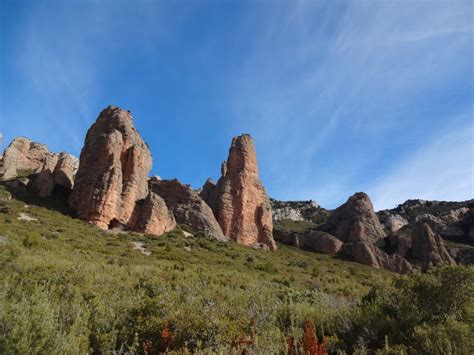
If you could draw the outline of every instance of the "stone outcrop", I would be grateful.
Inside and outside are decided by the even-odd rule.
[[[46,146],[32,141],[28,138],[21,137],[15,138],[5,150],[2,158],[3,164],[2,171],[0,171],[0,175],[6,180],[22,175],[38,173],[47,170],[53,171],[56,165],[58,158],[56,154],[50,152]]]
[[[446,263],[452,265],[456,263],[448,252],[441,237],[433,232],[429,224],[422,222],[418,222],[415,226],[412,239],[411,257],[419,261],[421,265],[422,269],[426,269],[429,264],[437,265]]]
[[[147,234],[159,235],[173,230],[176,226],[176,222],[174,216],[168,208],[164,200],[157,194],[151,191],[144,200],[137,201],[134,212],[128,225],[128,229]]]
[[[29,186],[29,190],[35,192],[41,197],[47,197],[53,194],[54,188],[55,187],[54,182],[53,174],[49,170],[45,170],[36,175],[32,181],[31,185]]]
[[[200,197],[205,201],[209,201],[212,192],[216,185],[212,179],[208,178],[199,192]]]
[[[380,239],[385,238],[385,234],[377,216],[374,211],[371,201],[367,194],[360,192],[350,197],[347,202],[332,212],[322,229],[332,234],[344,242],[367,241],[373,243]]]
[[[350,197],[347,202],[332,212],[322,229],[336,236],[339,240],[343,241],[342,252],[351,257],[357,262],[377,268],[384,268],[393,271],[403,273],[410,272],[412,268],[409,262],[400,256],[396,254],[389,255],[376,245],[387,237],[377,216],[374,211],[370,198],[365,193],[359,192]]]
[[[410,273],[413,269],[410,263],[399,255],[395,254],[389,255],[372,243],[364,241],[355,241],[357,242],[346,243],[343,245],[342,250],[344,254],[349,255],[357,262],[377,268],[381,268],[400,273]]]
[[[178,223],[188,225],[194,229],[205,233],[220,241],[224,241],[229,240],[224,234],[211,209],[198,193],[192,189],[189,185],[183,185],[177,179],[171,180],[159,180],[153,178],[149,180],[149,186],[150,190],[161,196],[165,200],[166,204],[175,217]]]
[[[406,219],[401,216],[397,214],[388,217],[385,222],[385,228],[391,233],[395,233],[409,223]]]
[[[131,114],[117,107],[109,106],[101,112],[97,120],[88,131],[85,140],[85,144],[81,152],[79,169],[76,175],[74,188],[69,200],[70,205],[77,213],[78,217],[105,229],[110,226],[127,225],[134,212],[136,202],[145,199],[148,194],[147,178],[152,166],[152,157],[149,149],[134,126]],[[154,204],[157,198],[151,197],[144,201],[148,204]]]
[[[273,221],[289,220],[298,221],[305,221],[320,224],[325,222],[329,215],[329,211],[319,206],[316,202],[311,200],[305,201],[282,201],[270,199],[272,207],[272,213]]]
[[[276,250],[276,245],[272,233],[273,228],[271,207],[269,199],[259,177],[255,147],[251,136],[246,134],[233,138],[227,161],[223,163],[221,169],[222,175],[215,187],[208,186],[205,193],[201,195],[212,209],[215,216],[225,235],[243,245],[250,246],[261,246],[267,249]]]
[[[26,175],[31,176],[30,190],[37,193],[42,197],[50,196],[57,189],[69,194],[74,182],[74,177],[78,167],[78,159],[67,153],[63,152],[59,154],[50,152],[45,145],[34,142],[27,138],[20,137],[14,139],[4,152],[0,172],[0,176],[6,180],[21,177]]]
[[[58,155],[58,160],[53,173],[53,182],[56,187],[61,187],[66,190],[72,190],[74,183],[75,176],[79,167],[79,160],[74,156],[67,153],[63,152]]]
[[[310,251],[332,255],[336,255],[342,249],[343,242],[329,234],[318,230],[313,230],[302,233],[298,233],[293,231],[284,231],[278,230],[274,235],[275,240],[284,244]]]
[[[29,190],[37,193],[41,197],[47,197],[51,195],[56,191],[65,195],[69,195],[73,187],[74,183],[75,174],[77,171],[79,163],[78,159],[68,153],[62,152],[57,157],[57,162],[53,171],[49,170],[49,169],[41,171],[40,173],[33,177],[31,185],[29,186]]]

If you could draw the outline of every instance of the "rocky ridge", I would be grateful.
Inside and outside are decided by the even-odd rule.
[[[474,200],[459,202],[409,200],[393,209],[375,213],[369,197],[364,193],[356,193],[341,206],[332,211],[324,209],[313,201],[280,201],[269,199],[259,178],[255,146],[252,138],[246,134],[233,138],[228,157],[221,167],[221,178],[215,183],[209,178],[199,192],[176,180],[162,180],[158,178],[148,178],[152,163],[150,150],[136,129],[130,112],[110,105],[101,112],[97,120],[88,131],[79,161],[68,153],[53,154],[43,145],[24,138],[16,138],[5,150],[0,160],[0,176],[10,189],[20,193],[27,192],[47,197],[60,192],[62,196],[69,196],[69,204],[79,217],[104,229],[129,230],[147,234],[160,235],[173,229],[180,223],[220,241],[232,240],[244,245],[271,250],[276,250],[276,241],[310,251],[340,256],[374,267],[405,273],[417,269],[426,270],[430,264],[474,263]]]

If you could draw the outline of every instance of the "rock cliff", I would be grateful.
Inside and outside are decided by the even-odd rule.
[[[74,188],[69,200],[71,206],[77,213],[79,217],[104,229],[112,226],[127,225],[135,209],[135,203],[146,198],[148,193],[147,177],[152,165],[152,158],[149,149],[134,126],[131,114],[117,107],[109,106],[101,112],[97,120],[88,131],[85,139],[85,143],[80,156],[80,163],[75,182]],[[149,201],[153,201],[152,197]]]

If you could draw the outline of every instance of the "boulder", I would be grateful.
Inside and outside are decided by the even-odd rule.
[[[276,245],[272,233],[273,227],[270,201],[258,175],[258,168],[255,148],[253,140],[249,134],[243,135],[233,138],[228,158],[222,165],[221,169],[222,175],[215,187],[206,186],[201,195],[211,208],[224,234],[230,239],[247,246],[260,246],[265,249],[276,250]]]
[[[149,180],[149,186],[150,190],[158,194],[165,200],[166,204],[173,214],[178,223],[188,225],[194,229],[205,233],[220,241],[224,241],[229,240],[224,234],[211,209],[204,201],[197,192],[193,190],[190,186],[181,184],[177,179],[169,180],[159,180],[153,178]]]
[[[134,126],[132,116],[129,112],[117,107],[109,106],[101,112],[97,120],[88,131],[83,148],[81,152],[79,168],[76,175],[74,187],[69,200],[70,205],[79,217],[104,229],[112,225],[127,225],[135,209],[136,202],[145,199],[148,194],[147,178],[152,165],[152,158],[149,149]],[[147,203],[156,202],[156,198],[150,197]]]
[[[412,239],[411,257],[419,261],[422,269],[425,270],[431,262],[433,265],[446,264],[454,265],[456,263],[447,250],[441,237],[433,232],[429,224],[424,222],[417,222],[414,228]]]
[[[169,211],[165,202],[159,195],[151,191],[144,200],[137,201],[134,212],[127,227],[128,229],[147,234],[159,235],[173,230],[176,226],[176,222],[173,214]]]

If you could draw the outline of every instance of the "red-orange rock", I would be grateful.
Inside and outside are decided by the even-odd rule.
[[[69,200],[71,206],[77,213],[79,217],[102,228],[107,228],[111,225],[127,225],[134,211],[136,201],[146,199],[148,192],[147,178],[152,165],[151,153],[134,126],[131,114],[117,107],[109,106],[101,112],[96,122],[92,125],[87,134],[84,147],[81,152],[79,169],[76,175],[74,188]]]
[[[128,225],[128,229],[147,234],[160,235],[172,230],[176,227],[176,222],[174,216],[168,209],[164,200],[160,196],[153,192],[150,192],[145,199],[137,202],[134,213]]]
[[[276,246],[272,233],[273,227],[270,201],[259,178],[255,146],[250,135],[244,134],[233,139],[229,153],[228,160],[222,164],[222,175],[214,188],[207,185],[203,197],[213,210],[214,214],[224,233],[230,239],[247,246],[260,246],[266,249],[275,250]]]

